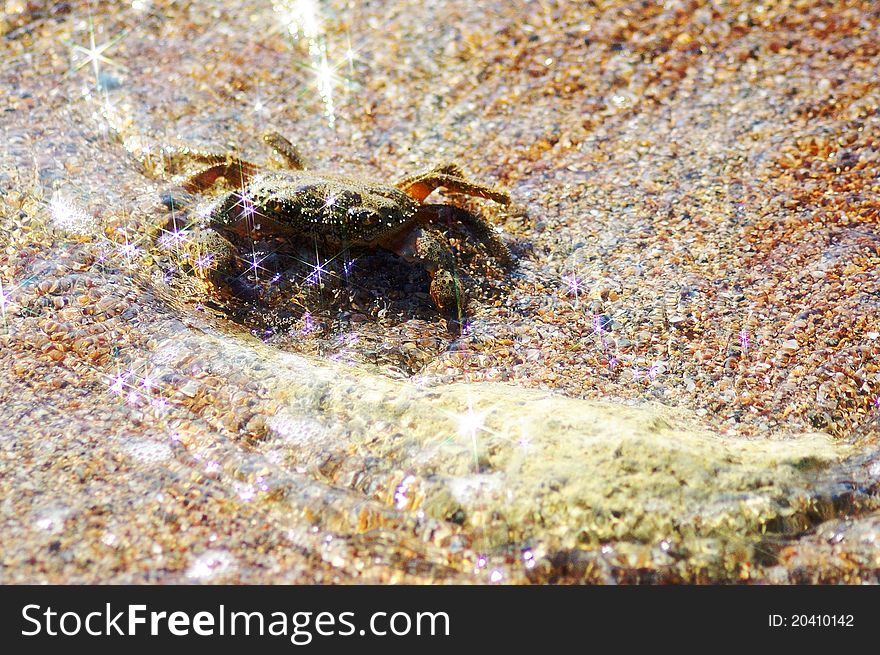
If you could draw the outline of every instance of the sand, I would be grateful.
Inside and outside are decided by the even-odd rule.
[[[316,21],[278,2],[137,2],[115,5],[6,3],[0,22],[0,85],[6,98],[0,153],[0,415],[3,582],[852,582],[877,580],[878,375],[878,128],[880,14],[871,2],[594,3],[314,3]],[[466,326],[459,335],[432,306],[425,272],[381,251],[328,252],[316,243],[247,243],[259,265],[221,287],[188,269],[186,249],[161,240],[170,215],[161,197],[177,184],[167,154],[180,145],[227,150],[264,163],[259,134],[271,126],[299,145],[313,169],[390,182],[444,160],[457,160],[472,177],[510,190],[511,207],[439,192],[430,199],[468,208],[496,224],[516,263],[506,272],[461,224],[444,225],[469,296]]]

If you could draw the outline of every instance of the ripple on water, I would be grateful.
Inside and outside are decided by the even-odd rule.
[[[127,439],[122,445],[122,450],[136,461],[147,465],[161,463],[172,458],[173,452],[169,446],[165,443],[149,441],[144,439]]]
[[[286,415],[279,413],[269,419],[267,425],[284,443],[290,446],[299,446],[303,447],[325,442],[333,437],[332,431],[316,420]]]

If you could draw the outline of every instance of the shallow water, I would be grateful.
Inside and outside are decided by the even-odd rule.
[[[875,533],[878,404],[877,241],[877,9],[870,3],[779,3],[667,3],[660,9],[616,1],[584,9],[571,4],[368,3],[278,3],[71,3],[46,12],[12,1],[3,15],[4,144],[0,148],[1,242],[3,497],[6,581],[611,581],[744,580],[791,581],[876,579],[878,563],[862,533]],[[190,272],[159,239],[170,215],[160,196],[173,185],[159,148],[174,143],[237,149],[255,162],[266,160],[257,136],[270,125],[296,141],[317,169],[390,181],[442,160],[457,159],[474,178],[509,188],[513,207],[436,194],[498,224],[518,263],[507,274],[461,226],[445,226],[471,299],[465,331],[450,330],[427,296],[428,275],[383,252],[335,253],[307,244],[252,243],[259,265],[220,290]],[[832,554],[817,536],[831,526],[842,536]]]

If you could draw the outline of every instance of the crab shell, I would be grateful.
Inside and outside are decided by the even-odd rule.
[[[402,231],[406,226],[416,221],[420,204],[400,189],[390,186],[364,183],[349,177],[296,171],[278,171],[257,176],[250,181],[242,192],[230,193],[212,215],[212,225],[238,234],[253,230],[266,234],[315,236],[329,242],[342,243],[358,246],[374,246]]]

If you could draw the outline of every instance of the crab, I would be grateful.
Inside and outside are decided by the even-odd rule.
[[[229,270],[238,258],[234,241],[236,237],[315,238],[331,246],[374,248],[383,248],[426,270],[431,278],[429,292],[436,307],[450,318],[461,318],[466,302],[450,244],[435,226],[438,220],[453,220],[464,224],[484,245],[492,257],[505,268],[511,265],[511,254],[489,223],[468,211],[448,205],[426,203],[425,199],[437,188],[494,201],[503,205],[510,204],[510,195],[502,190],[469,180],[459,165],[452,163],[441,164],[421,173],[406,177],[392,185],[308,170],[300,153],[292,143],[275,132],[266,132],[262,139],[283,163],[281,168],[261,167],[232,153],[183,152],[184,157],[201,165],[201,170],[185,179],[181,185],[188,193],[199,193],[210,189],[222,178],[233,190],[220,197],[203,215],[196,239],[213,255],[213,273]]]

